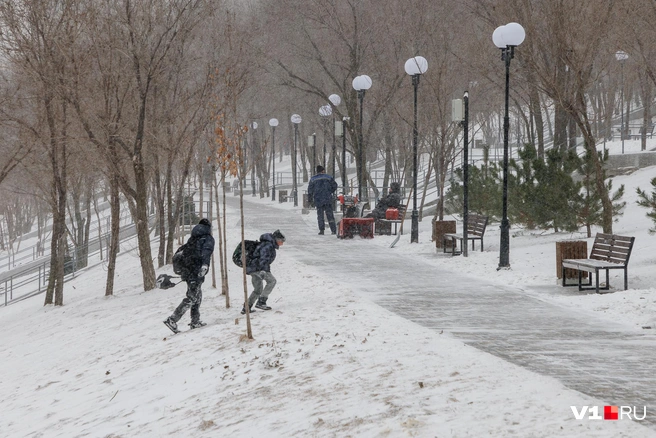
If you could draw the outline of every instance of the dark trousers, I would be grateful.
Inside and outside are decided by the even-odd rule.
[[[191,324],[196,323],[200,321],[200,311],[199,311],[202,300],[202,291],[201,286],[204,280],[204,277],[186,281],[188,287],[187,290],[186,296],[175,310],[171,317],[176,323],[180,320],[187,310],[191,308]]]
[[[332,204],[328,204],[316,205],[319,230],[322,231],[325,229],[324,214],[325,213],[330,228],[332,233],[336,233],[336,227],[333,210]]]

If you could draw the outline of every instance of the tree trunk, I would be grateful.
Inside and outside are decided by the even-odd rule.
[[[596,149],[595,139],[592,133],[592,129],[587,115],[585,101],[585,96],[582,92],[577,92],[577,104],[582,109],[579,114],[574,114],[578,125],[582,132],[584,139],[586,149],[591,153],[594,170],[596,187],[602,203],[602,225],[603,233],[612,234],[613,214],[612,202],[609,195],[604,179],[605,173],[603,167],[603,163]]]
[[[109,178],[110,192],[110,229],[109,231],[110,239],[108,251],[108,263],[105,296],[112,296],[114,283],[117,255],[119,251],[120,240],[120,201],[118,177],[114,175]]]
[[[535,124],[535,132],[537,143],[537,152],[539,158],[544,158],[544,122],[541,109],[539,94],[536,84],[532,81],[529,84],[530,100],[531,110]]]

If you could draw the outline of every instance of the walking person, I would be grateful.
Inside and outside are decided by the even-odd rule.
[[[254,288],[248,299],[249,313],[254,312],[253,305],[257,308],[263,310],[271,310],[271,307],[267,305],[267,301],[270,294],[275,286],[277,281],[271,272],[271,265],[276,257],[276,250],[282,246],[286,239],[281,230],[277,230],[272,233],[265,233],[260,236],[260,243],[253,252],[252,256],[247,257],[246,269],[246,273],[251,276],[252,283]],[[246,308],[244,304],[241,311],[241,315],[246,313]],[[266,286],[263,285],[266,281]]]
[[[177,323],[190,308],[191,321],[190,325],[191,329],[207,325],[200,320],[200,307],[202,300],[202,291],[201,286],[208,271],[214,248],[215,241],[211,234],[211,222],[206,219],[201,219],[197,225],[192,230],[191,235],[186,244],[177,251],[174,257],[174,265],[176,265],[175,257],[179,255],[181,268],[180,272],[181,280],[187,282],[187,289],[186,296],[178,306],[170,317],[165,320],[164,324],[175,333],[178,333]]]
[[[319,164],[316,168],[316,175],[311,178],[308,187],[309,200],[314,202],[317,211],[317,215],[319,231],[318,235],[323,235],[325,230],[324,213],[328,221],[329,226],[331,230],[331,234],[336,235],[336,227],[333,210],[333,196],[338,186],[333,177],[325,173],[325,168]]]

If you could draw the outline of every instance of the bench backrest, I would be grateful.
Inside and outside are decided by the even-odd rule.
[[[488,220],[488,216],[484,216],[475,214],[468,214],[468,223],[467,232],[469,237],[474,236],[481,237],[484,235]]]
[[[590,256],[589,258],[626,265],[628,263],[635,237],[631,237],[598,233],[597,232],[593,245]]]

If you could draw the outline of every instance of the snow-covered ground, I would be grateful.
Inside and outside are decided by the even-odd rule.
[[[99,265],[66,284],[64,307],[43,307],[41,296],[0,309],[3,334],[0,338],[0,435],[10,437],[154,437],[177,436],[212,437],[437,437],[653,437],[656,432],[633,421],[604,421],[576,420],[570,406],[601,405],[605,403],[566,388],[557,380],[537,374],[465,345],[451,336],[419,326],[380,307],[359,292],[356,279],[346,289],[326,272],[293,258],[293,251],[280,251],[274,269],[279,282],[270,301],[275,310],[255,313],[252,318],[254,340],[246,339],[245,317],[239,314],[243,297],[239,268],[230,265],[231,308],[207,278],[201,312],[208,327],[172,336],[162,323],[184,295],[184,287],[143,292],[136,249],[124,248],[119,263],[114,297],[104,297],[105,271]],[[441,256],[430,242],[430,219],[420,223],[420,244],[412,245],[406,233],[393,251],[403,256],[437,258],[443,267],[486,281],[519,287],[538,298],[578,308],[591,318],[608,318],[637,331],[656,329],[656,236],[646,233],[652,224],[635,202],[635,186],[652,192],[648,181],[656,175],[656,167],[615,178],[614,187],[626,184],[626,211],[614,226],[614,233],[637,237],[629,268],[629,290],[600,295],[580,293],[574,288],[543,287],[556,285],[555,241],[586,238],[582,233],[558,234],[512,228],[510,270],[498,271],[498,225],[492,223],[486,233],[486,252],[473,251],[468,258]],[[300,207],[247,197],[245,202],[264,203],[280,211],[281,224],[287,214],[300,214]],[[232,210],[228,217],[230,249],[239,241],[238,215]],[[392,237],[376,237],[369,243],[387,249]],[[621,286],[620,273],[611,274],[611,286]],[[308,228],[315,231],[314,214],[305,217]],[[290,238],[286,245],[302,244]],[[185,330],[188,315],[179,324]],[[348,257],[359,257],[355,248]],[[168,266],[158,272],[172,272]]]

